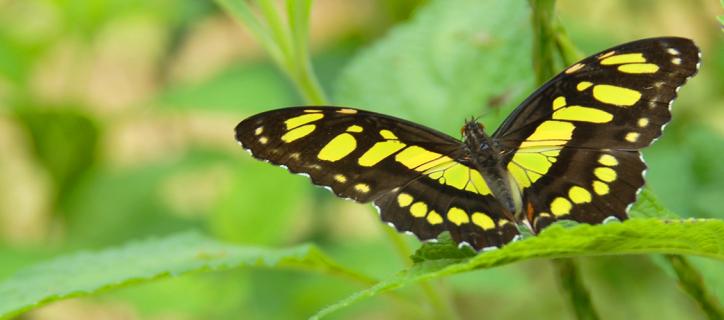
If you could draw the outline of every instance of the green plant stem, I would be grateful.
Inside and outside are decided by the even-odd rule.
[[[688,261],[685,257],[677,255],[665,255],[664,257],[669,263],[677,275],[680,287],[696,301],[699,306],[705,313],[709,319],[724,319],[724,315],[717,299],[706,289],[702,276]]]
[[[566,63],[573,59],[577,60],[577,51],[565,34],[563,27],[556,22],[554,11],[555,7],[555,0],[529,0],[532,8],[532,26],[534,35],[533,52],[533,65],[537,82],[540,86],[546,81],[554,76],[556,71],[560,68],[556,62],[555,56],[556,48]],[[558,271],[557,274],[558,282],[568,298],[577,319],[599,319],[591,300],[590,296],[582,280],[576,263],[571,259],[557,259],[552,262]]]
[[[293,65],[293,59],[292,61],[293,53],[292,42],[290,32],[284,25],[275,5],[271,0],[255,0],[260,9],[267,25],[271,30],[271,34],[275,43],[280,49],[283,54],[284,61],[280,61],[284,67],[283,69],[291,69]]]
[[[558,69],[554,58],[555,34],[555,30],[553,26],[555,0],[530,0],[529,2],[532,9],[531,21],[533,34],[533,51],[532,58],[534,71],[536,78],[536,83],[542,84],[552,76],[553,76]]]
[[[219,5],[232,17],[239,23],[245,25],[272,58],[275,63],[278,63],[284,59],[283,53],[269,32],[259,20],[255,17],[245,0],[216,0]]]
[[[317,105],[327,105],[329,104],[325,95],[312,69],[311,62],[307,61],[299,61],[300,65],[297,66],[298,70],[293,76],[297,88],[302,94],[305,100],[309,103]]]
[[[311,0],[287,0],[287,24],[282,18],[276,5],[270,0],[259,0],[255,1],[261,12],[262,22],[255,16],[246,0],[216,0],[233,18],[247,27],[269,54],[274,62],[290,79],[307,104],[323,105],[328,103],[325,95],[313,70],[308,51],[308,24],[311,7]]]
[[[573,259],[554,259],[553,264],[556,269],[559,283],[564,293],[567,297],[577,319],[582,320],[593,320],[600,319],[592,303],[590,295],[583,282],[578,268]]]

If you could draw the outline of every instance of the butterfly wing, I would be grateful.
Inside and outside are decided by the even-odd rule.
[[[392,224],[398,231],[409,231],[422,240],[435,239],[442,231],[449,231],[453,239],[459,243],[467,243],[477,249],[499,246],[510,241],[518,232],[514,225],[499,214],[502,210],[477,170],[471,168],[462,161],[465,156],[460,141],[442,133],[402,119],[356,109],[333,107],[294,107],[265,112],[243,120],[236,128],[236,137],[240,144],[256,158],[287,168],[291,172],[309,176],[314,184],[327,187],[338,196],[361,202],[373,202],[380,212],[382,220]]]
[[[544,85],[519,106],[492,136],[506,153],[507,167],[523,191],[526,217],[536,232],[558,219],[569,219],[586,223],[600,223],[609,216],[626,219],[628,206],[635,201],[638,192],[644,184],[643,175],[646,168],[639,151],[660,136],[664,126],[671,120],[670,108],[679,88],[697,72],[700,60],[698,49],[690,39],[670,37],[639,40],[614,47],[587,58],[571,66]]]

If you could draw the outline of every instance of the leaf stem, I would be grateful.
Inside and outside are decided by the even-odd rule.
[[[261,12],[261,21],[257,18],[246,0],[216,0],[228,13],[240,23],[245,24],[270,55],[275,64],[291,79],[296,88],[307,104],[314,104],[321,105],[328,104],[326,97],[314,73],[310,59],[308,41],[308,25],[311,8],[311,0],[287,0],[287,16],[286,23],[279,13],[277,6],[270,0],[259,0],[255,1]]]
[[[552,260],[554,266],[557,270],[558,280],[565,294],[568,298],[571,306],[577,319],[595,320],[600,319],[592,303],[590,295],[584,284],[577,266],[573,259],[568,258],[566,259],[556,259]]]
[[[702,309],[709,319],[724,319],[724,315],[718,301],[715,296],[708,291],[704,284],[703,277],[688,261],[685,257],[678,255],[663,255],[669,263],[677,275],[680,287],[692,298],[696,301],[700,308]]]
[[[564,63],[568,65],[577,61],[580,55],[575,47],[568,38],[563,28],[556,20],[554,12],[555,8],[555,0],[529,0],[532,10],[532,25],[534,37],[533,50],[533,66],[537,82],[540,85],[554,76],[561,66],[557,62],[555,54],[557,50]],[[580,275],[577,265],[572,259],[557,259],[552,261],[557,271],[558,282],[568,297],[577,319],[599,319],[587,290]]]
[[[555,32],[553,25],[555,0],[529,0],[532,11],[531,21],[533,34],[533,52],[532,56],[534,72],[536,77],[536,83],[542,84],[547,80],[554,75],[557,69],[556,62],[554,58]]]

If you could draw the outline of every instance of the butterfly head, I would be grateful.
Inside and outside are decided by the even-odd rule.
[[[493,142],[484,130],[484,125],[475,119],[471,119],[466,121],[461,130],[463,141],[469,151],[475,154],[485,154],[485,158],[489,158],[488,154],[495,151],[491,147],[493,146]]]
[[[484,125],[475,119],[466,120],[464,125],[461,129],[461,134],[464,140],[469,140],[474,138],[479,139],[485,136],[484,129]]]

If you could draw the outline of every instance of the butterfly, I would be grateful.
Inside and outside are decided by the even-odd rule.
[[[236,139],[252,156],[310,178],[312,183],[330,189],[335,195],[363,203],[372,202],[383,220],[399,231],[413,234],[421,240],[433,240],[446,230],[458,245],[467,245],[477,250],[494,249],[520,238],[522,227],[535,234],[557,220],[571,220],[582,223],[599,224],[611,219],[623,220],[644,184],[645,165],[640,150],[658,138],[671,118],[671,105],[680,87],[698,71],[701,52],[691,40],[677,37],[660,37],[629,42],[603,51],[570,66],[542,86],[520,104],[492,135],[487,134],[483,125],[475,120],[464,121],[461,140],[422,125],[390,116],[354,108],[330,106],[303,106],[267,111],[242,120],[235,128]]]

